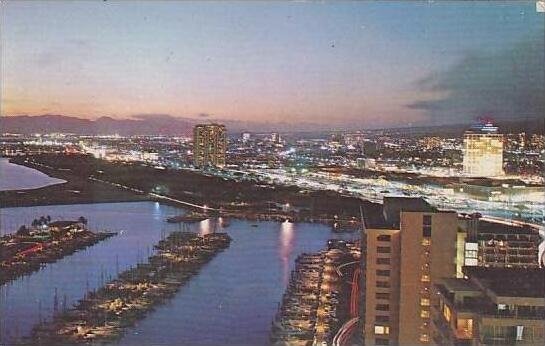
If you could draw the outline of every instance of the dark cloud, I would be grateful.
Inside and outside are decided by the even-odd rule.
[[[197,117],[202,118],[209,118],[211,115],[207,113],[201,113],[197,115],[199,116]]]
[[[491,54],[479,53],[468,54],[466,57],[449,69],[442,72],[437,72],[419,81],[416,86],[426,91],[438,91],[447,95],[437,100],[419,100],[406,106],[412,109],[420,109],[426,111],[432,120],[437,120],[441,122],[461,122],[475,119],[480,116],[485,115],[501,120],[516,119],[543,118],[545,114],[545,65],[543,33],[532,39],[525,40],[510,49]]]

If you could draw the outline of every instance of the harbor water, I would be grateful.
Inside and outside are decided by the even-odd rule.
[[[188,225],[188,230],[202,234],[215,231],[226,231],[233,239],[229,248],[219,254],[182,288],[175,297],[149,314],[134,327],[128,329],[118,345],[261,345],[267,343],[270,324],[286,286],[297,255],[322,249],[329,238],[342,237],[351,239],[358,234],[335,234],[325,225],[231,220],[229,227],[223,229],[216,218]],[[9,208],[0,209],[0,234],[13,232],[20,224],[30,224],[34,218],[48,214],[54,219],[75,219],[80,216],[86,217],[92,230],[117,231],[118,235],[46,266],[42,270],[0,286],[0,345],[9,345],[29,333],[33,325],[72,305],[88,291],[99,287],[122,271],[146,259],[153,252],[153,245],[170,232],[182,229],[181,224],[168,224],[164,219],[183,212],[183,210],[153,202],[135,202],[131,203],[117,203]]]

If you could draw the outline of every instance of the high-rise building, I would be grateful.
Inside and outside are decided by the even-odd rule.
[[[465,174],[470,176],[489,177],[500,176],[504,174],[503,167],[503,135],[498,133],[498,128],[488,121],[486,123],[473,126],[464,134],[463,147],[463,169]]]
[[[467,278],[450,279],[442,279],[435,285],[438,296],[438,303],[432,307],[432,317],[434,322],[433,339],[437,345],[464,345],[473,346],[496,345],[545,345],[545,269],[541,268],[524,269],[518,268],[498,268],[464,267],[464,272]]]
[[[251,133],[249,132],[244,132],[241,134],[241,138],[244,143],[248,142],[251,138]]]
[[[226,129],[224,125],[216,124],[199,124],[194,127],[193,162],[196,167],[204,167],[208,166],[221,167],[225,166],[226,142]]]
[[[277,144],[281,142],[281,137],[279,133],[275,132],[274,132],[272,133],[271,133],[270,137],[270,141],[274,143],[278,143]]]
[[[366,255],[362,265],[364,271],[363,298],[365,305],[363,309],[363,325],[365,345],[425,345],[431,342],[431,325],[430,308],[434,302],[433,283],[443,277],[456,277],[456,268],[457,212],[441,211],[434,208],[421,198],[394,197],[385,197],[382,210],[365,210],[366,235]]]

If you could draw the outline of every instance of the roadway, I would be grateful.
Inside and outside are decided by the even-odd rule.
[[[360,293],[359,288],[359,278],[361,270],[358,266],[352,276],[352,280],[347,283],[351,283],[350,305],[349,311],[351,318],[341,326],[341,327],[337,332],[332,341],[332,346],[344,346],[351,340],[358,325],[359,319],[359,297]],[[340,277],[344,276],[341,271],[342,268],[348,266],[348,265],[359,264],[359,261],[353,261],[341,265],[336,268],[336,271]]]

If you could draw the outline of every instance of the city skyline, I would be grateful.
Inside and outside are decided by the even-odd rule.
[[[543,60],[544,15],[535,11],[535,2],[475,3],[281,3],[122,3],[66,2],[24,3],[7,2],[2,5],[2,80],[2,115],[22,115],[59,114],[95,119],[100,117],[133,118],[156,115],[237,121],[318,123],[345,126],[388,127],[466,123],[478,116],[489,115],[499,119],[535,119],[545,112]]]
[[[0,345],[39,345],[204,345],[329,345],[334,346],[545,345],[545,1],[336,1],[332,0],[252,1],[23,1],[0,1]]]

